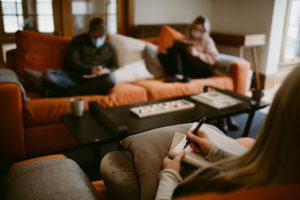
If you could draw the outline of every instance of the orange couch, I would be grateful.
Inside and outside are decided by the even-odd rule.
[[[40,98],[38,94],[28,90],[27,93],[32,100],[25,102],[22,101],[20,89],[16,84],[10,83],[2,83],[0,86],[0,153],[9,158],[22,158],[31,155],[37,155],[56,151],[77,146],[76,142],[59,118],[60,115],[69,112],[68,102],[70,98]],[[97,101],[105,107],[117,106],[127,104],[191,94],[202,92],[204,85],[211,85],[225,89],[229,89],[241,93],[245,93],[250,65],[248,61],[240,60],[230,64],[229,75],[223,76],[214,76],[203,79],[194,79],[189,83],[164,83],[162,79],[155,79],[141,80],[130,83],[118,83],[108,95],[99,95],[81,96],[85,101],[85,109],[88,109],[87,105],[89,101]],[[5,67],[12,69],[21,77],[24,75],[24,68],[27,68],[42,71],[49,69],[61,69],[63,59],[68,43],[72,39],[68,38],[55,36],[26,31],[18,31],[16,34],[16,40],[17,48],[7,52],[7,62]]]

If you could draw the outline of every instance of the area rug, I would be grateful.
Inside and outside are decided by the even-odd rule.
[[[259,132],[265,119],[266,115],[264,113],[257,111],[254,116],[249,133],[248,137],[254,138]],[[228,131],[226,134],[231,137],[233,138],[237,138],[242,137],[243,132],[248,118],[248,114],[242,114],[234,116],[232,118],[238,125],[239,123],[240,129],[237,131]]]

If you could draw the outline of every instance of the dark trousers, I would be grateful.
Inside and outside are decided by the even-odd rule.
[[[79,76],[69,72],[57,70],[48,70],[43,73],[42,78],[43,85],[42,96],[47,97],[54,97],[71,96],[78,95],[101,94],[108,94],[110,89],[113,88],[116,83],[116,79],[112,73],[103,75],[93,78],[82,78]]]
[[[212,74],[209,65],[198,58],[195,57],[191,55],[185,50],[180,49],[175,47],[172,47],[168,49],[166,54],[159,54],[159,58],[162,64],[166,71],[169,75],[173,76],[176,74],[180,74],[188,76],[192,78],[204,78],[209,76]]]

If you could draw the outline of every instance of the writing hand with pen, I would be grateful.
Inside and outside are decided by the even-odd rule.
[[[200,120],[197,127],[193,130],[187,132],[187,142],[182,152],[176,156],[172,159],[168,157],[166,157],[163,161],[163,168],[166,169],[171,169],[175,170],[179,172],[181,171],[181,166],[180,164],[186,153],[184,150],[189,144],[192,149],[192,150],[196,152],[201,154],[202,156],[206,156],[208,153],[213,144],[209,137],[207,135],[204,131],[199,130],[201,126],[204,122],[205,118],[201,120]]]
[[[192,132],[188,132],[187,134],[187,138],[191,141],[190,145],[191,149],[197,153],[199,153],[203,156],[206,156],[208,153],[213,144],[209,137],[207,135],[204,131],[198,130],[198,131],[195,136]]]

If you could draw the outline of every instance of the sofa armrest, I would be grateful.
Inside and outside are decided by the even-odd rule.
[[[242,94],[246,94],[247,90],[248,80],[248,76],[250,68],[250,64],[248,61],[244,60],[238,60],[231,64],[230,67],[229,73],[232,78],[233,78],[234,84],[234,91]]]
[[[10,49],[12,50],[8,50],[6,53],[6,66],[10,69],[14,71],[16,71],[16,59],[17,49]]]
[[[101,175],[107,190],[108,196],[112,199],[132,199],[130,200],[140,199],[139,192],[139,183],[137,175],[135,169],[134,163],[131,152],[125,151],[115,151],[107,153],[101,161],[100,168]]]
[[[250,68],[250,63],[242,58],[225,54],[221,54],[220,53],[218,62],[212,68],[212,70],[214,75],[228,75],[232,77],[234,82],[234,91],[243,94],[247,93],[248,76]]]
[[[0,86],[0,119],[0,154],[7,158],[20,158],[25,157],[25,152],[24,131],[22,110],[23,103],[22,102],[22,96],[20,88],[17,84],[13,83],[1,83]]]

